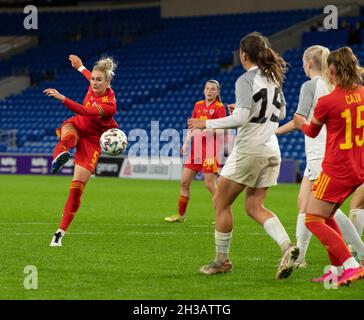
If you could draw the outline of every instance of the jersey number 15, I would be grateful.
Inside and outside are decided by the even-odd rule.
[[[345,119],[346,124],[345,133],[345,143],[340,144],[340,149],[343,150],[351,149],[353,147],[352,130],[352,117],[350,109],[346,109],[341,113],[341,117]],[[364,126],[364,119],[362,119],[362,114],[364,111],[364,106],[357,106],[357,111],[356,128],[359,129]],[[359,135],[355,135],[355,141],[356,145],[360,147],[363,146],[364,142],[364,130],[361,138]]]
[[[254,93],[253,99],[256,104],[259,100],[262,100],[260,112],[258,116],[257,117],[253,117],[250,121],[252,123],[257,123],[261,124],[266,122],[267,120],[266,113],[268,101],[268,95],[267,88],[262,88],[262,89],[255,94]],[[274,95],[272,103],[278,110],[281,106],[281,102],[277,100],[279,93],[279,89],[275,87]],[[270,121],[275,122],[279,122],[279,117],[278,117],[273,113],[270,119]]]

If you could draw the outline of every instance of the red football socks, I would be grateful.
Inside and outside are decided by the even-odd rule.
[[[178,211],[180,216],[184,216],[189,200],[189,198],[187,197],[183,197],[185,196],[180,195],[178,205]]]
[[[71,148],[76,146],[76,138],[74,134],[73,133],[69,133],[61,140],[57,143],[54,149],[53,158],[54,159],[61,153],[65,151],[69,151]]]
[[[74,180],[76,181],[71,181],[71,185],[68,198],[65,206],[64,211],[62,218],[61,224],[60,224],[59,228],[65,231],[66,231],[73,219],[75,214],[79,208],[81,203],[81,199],[85,186],[83,182]]]
[[[306,213],[305,224],[308,229],[319,239],[323,246],[327,249],[332,266],[341,266],[348,259],[352,256],[343,239],[339,228],[335,222],[332,217],[326,219],[323,217],[318,215]]]

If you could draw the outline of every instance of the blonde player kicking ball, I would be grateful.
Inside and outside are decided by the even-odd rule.
[[[312,138],[305,136],[305,149],[307,162],[298,197],[298,204],[299,212],[297,220],[296,231],[297,246],[300,248],[300,254],[296,262],[296,266],[305,268],[307,265],[305,257],[312,234],[305,225],[305,214],[307,209],[307,205],[313,183],[319,176],[322,169],[321,165],[324,158],[326,141],[326,128],[324,125],[318,137]],[[328,81],[326,77],[327,65],[327,58],[330,50],[317,44],[306,49],[303,55],[303,68],[307,77],[311,79],[302,84],[296,114],[303,116],[309,121],[312,119],[315,106],[319,98],[328,94],[332,91],[333,87]],[[352,244],[354,249],[358,254],[360,260],[364,260],[364,244],[354,226],[346,215],[339,209],[335,213],[334,217],[340,228],[346,241]],[[276,134],[283,134],[296,130],[293,120],[276,129]]]
[[[115,62],[110,58],[101,58],[94,66],[92,72],[86,69],[78,56],[70,54],[69,59],[73,68],[81,72],[88,81],[88,89],[82,105],[79,104],[59,93],[56,89],[50,88],[43,91],[46,95],[59,101],[76,115],[66,120],[58,131],[60,140],[56,145],[54,151],[54,159],[52,163],[52,174],[58,173],[64,164],[70,159],[70,148],[76,148],[75,157],[75,167],[67,201],[66,202],[60,224],[53,236],[50,245],[52,247],[58,247],[62,246],[62,241],[68,228],[81,205],[81,201],[84,190],[97,165],[101,150],[99,142],[101,134],[109,129],[118,127],[114,117],[117,109],[114,91],[111,87],[111,81],[113,77],[116,66]]]
[[[263,206],[269,187],[277,184],[280,165],[280,151],[277,138],[275,134],[279,120],[284,118],[286,110],[282,87],[286,63],[278,54],[271,49],[268,39],[258,33],[254,32],[244,37],[240,43],[240,60],[246,72],[236,82],[236,107],[232,115],[225,118],[212,120],[188,119],[189,128],[208,128],[212,129],[223,128],[238,128],[234,147],[222,170],[214,199],[216,214],[215,240],[216,248],[215,260],[200,268],[200,272],[209,275],[228,272],[232,269],[232,264],[229,258],[229,251],[232,235],[233,224],[231,207],[234,201],[240,193],[246,190],[245,204],[248,215],[263,226],[265,230],[281,248],[282,255],[276,276],[276,280],[289,277],[293,270],[295,261],[299,254],[299,248],[291,244],[290,238],[276,215]]]

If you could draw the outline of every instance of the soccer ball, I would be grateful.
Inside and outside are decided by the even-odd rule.
[[[122,130],[115,128],[113,128],[106,131],[101,135],[100,140],[100,144],[102,151],[109,155],[114,156],[121,154],[126,148],[128,143],[127,138],[125,134]]]

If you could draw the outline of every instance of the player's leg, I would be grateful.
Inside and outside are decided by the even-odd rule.
[[[215,193],[217,185],[217,174],[219,170],[218,166],[218,162],[216,156],[214,156],[207,158],[203,158],[202,171],[204,175],[204,182],[206,187],[212,195],[213,197]]]
[[[297,259],[296,263],[296,267],[306,267],[307,265],[305,259],[306,254],[310,241],[312,234],[305,225],[305,217],[306,209],[308,201],[311,191],[310,191],[313,183],[305,174],[300,185],[300,190],[298,196],[298,205],[299,211],[297,219],[296,228],[296,235],[297,245],[299,249],[300,253]]]
[[[244,190],[245,186],[221,176],[219,180],[214,198],[215,214],[216,221],[215,230],[215,243],[216,255],[214,260],[207,265],[201,267],[200,272],[210,275],[231,271],[232,265],[229,258],[229,253],[232,235],[233,225],[233,220],[231,206],[238,195]]]
[[[51,173],[54,174],[58,173],[65,163],[69,160],[71,155],[69,150],[77,145],[79,138],[77,131],[74,126],[70,123],[66,123],[61,127],[60,132],[60,141],[56,145],[54,149],[52,165],[51,166]]]
[[[186,167],[184,167],[182,173],[180,187],[180,194],[178,202],[178,213],[175,215],[170,216],[165,218],[165,221],[172,222],[183,222],[185,218],[185,215],[188,204],[190,197],[190,187],[193,180],[197,172],[197,171],[191,169]]]
[[[216,174],[212,173],[210,173],[204,172],[204,183],[206,187],[212,195],[213,197],[215,193],[216,192],[217,184],[217,178]]]
[[[100,153],[100,147],[85,139],[80,139],[75,155],[75,165],[73,177],[70,188],[68,198],[65,205],[61,222],[59,228],[54,235],[50,246],[63,246],[61,241],[64,235],[80,206],[82,196],[85,186],[95,169],[97,164]]]
[[[63,214],[61,222],[58,229],[55,233],[53,238],[51,242],[51,246],[62,246],[62,240],[67,230],[80,206],[81,202],[82,195],[85,187],[89,179],[92,174],[89,170],[81,166],[76,164],[74,169],[74,173],[69,192],[68,198],[65,205]]]
[[[343,274],[338,280],[338,285],[342,285],[350,281],[358,280],[364,273],[359,267],[358,262],[354,259],[344,241],[336,224],[331,217],[338,207],[337,203],[341,203],[353,192],[348,188],[342,187],[327,175],[322,174],[316,182],[313,189],[315,193],[312,193],[308,203],[306,218],[306,226],[321,242],[328,252],[330,261],[332,266],[337,267],[343,266],[344,270]],[[323,199],[332,199],[333,202],[329,202]]]
[[[248,187],[246,191],[246,196],[245,205],[247,214],[253,219],[263,226],[264,229],[279,246],[282,252],[282,256],[278,271],[276,275],[276,279],[287,278],[292,273],[294,265],[299,253],[299,249],[295,246],[292,245],[289,237],[285,229],[276,215],[271,211],[264,207],[264,202],[267,195],[268,189],[267,187],[261,188],[254,188]]]
[[[216,192],[217,184],[217,176],[215,173],[211,173],[211,171],[207,172],[204,172],[204,182],[207,189],[208,189],[212,196],[212,204],[213,202],[213,198]],[[213,225],[214,224],[217,222],[213,221]]]
[[[337,209],[334,215],[334,218],[338,225],[342,233],[344,239],[348,244],[348,246],[353,255],[359,262],[364,263],[364,244],[356,228],[350,219],[339,209]]]
[[[364,188],[362,184],[354,193],[350,204],[350,212],[349,217],[352,222],[357,230],[358,233],[361,238],[363,234],[364,224]]]
[[[363,234],[364,224],[364,187],[360,186],[354,193],[352,199],[350,203],[350,209],[349,218],[355,227],[360,238],[362,238]],[[363,260],[363,258],[360,259]]]

